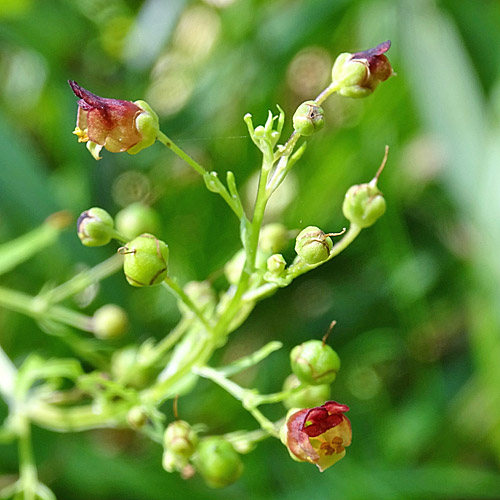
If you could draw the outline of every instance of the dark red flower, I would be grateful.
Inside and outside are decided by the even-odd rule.
[[[389,49],[391,45],[390,39],[370,49],[352,54],[348,53],[341,54],[337,59],[332,70],[332,76],[333,82],[338,84],[338,92],[342,95],[352,97],[363,97],[372,93],[380,82],[387,80],[390,76],[394,74],[391,64],[385,54]]]
[[[79,86],[76,82],[69,80],[68,82],[76,96],[80,98],[78,105],[77,125],[74,132],[78,137],[79,142],[86,142],[89,150],[96,159],[100,159],[99,153],[103,147],[111,152],[120,152],[127,151],[134,154],[155,142],[158,129],[158,117],[144,101],[138,101],[134,102],[100,97]]]
[[[287,428],[286,444],[293,457],[300,461],[305,461],[316,464],[322,472],[345,456],[345,448],[351,444],[352,434],[350,422],[344,414],[349,410],[348,406],[333,401],[329,401],[322,405],[311,409],[304,409],[294,413],[289,417],[286,424]]]

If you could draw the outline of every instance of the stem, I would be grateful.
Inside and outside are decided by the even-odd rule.
[[[202,166],[188,155],[181,149],[170,139],[162,132],[160,130],[157,138],[162,144],[168,148],[187,163],[189,165],[199,174],[203,176],[209,172]]]
[[[66,282],[57,287],[45,292],[43,296],[48,303],[57,303],[80,292],[89,286],[113,274],[121,268],[123,264],[123,255],[116,254],[101,263],[90,269],[82,272],[78,274]]]
[[[19,482],[21,487],[20,489],[24,494],[24,500],[35,500],[36,496],[36,491],[38,483],[37,472],[32,448],[30,423],[26,418],[19,416],[22,420],[21,431],[19,437],[18,443],[20,470],[20,477]]]
[[[0,393],[4,399],[9,405],[14,402],[14,398],[15,382],[17,375],[17,371],[14,365],[4,351],[0,345]]]
[[[187,318],[182,318],[181,320],[170,333],[163,338],[154,348],[154,353],[150,356],[149,361],[149,365],[153,365],[158,361],[177,343],[187,330],[191,323],[191,320]]]
[[[208,378],[231,394],[235,398],[242,402],[243,406],[251,413],[265,431],[272,435],[277,437],[278,435],[273,423],[268,419],[256,408],[256,404],[254,403],[259,397],[255,391],[243,388],[234,382],[226,378],[222,373],[217,370],[205,366],[196,368],[192,371],[197,374],[205,378]]]
[[[315,102],[319,105],[321,105],[331,94],[335,93],[338,89],[338,84],[335,82],[333,82],[326,88],[316,97]]]
[[[36,319],[51,319],[74,327],[81,330],[93,333],[92,318],[61,306],[53,306],[46,301],[44,297],[33,297],[23,293],[0,287],[0,305],[14,311],[22,313]]]
[[[209,322],[204,315],[184,291],[177,283],[174,279],[167,277],[161,284],[172,293],[186,305],[191,312],[197,317],[204,326],[208,332],[212,332],[213,329]]]

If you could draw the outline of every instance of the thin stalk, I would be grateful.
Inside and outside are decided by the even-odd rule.
[[[33,297],[23,293],[0,287],[0,305],[14,311],[22,313],[36,319],[51,319],[87,332],[93,332],[92,318],[77,312],[61,306],[52,306],[42,297]]]
[[[162,283],[162,285],[184,303],[184,304],[199,320],[204,326],[208,332],[212,332],[213,329],[208,320],[200,310],[193,302],[180,286],[177,283],[173,278],[167,277]]]
[[[82,272],[78,274],[66,282],[44,293],[43,296],[46,301],[52,303],[57,303],[80,292],[89,286],[104,279],[118,271],[123,266],[123,255],[116,254],[101,263],[90,269]]]

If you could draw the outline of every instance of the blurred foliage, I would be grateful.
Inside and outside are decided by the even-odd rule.
[[[187,481],[161,470],[161,448],[123,431],[98,431],[75,435],[59,435],[35,428],[35,452],[42,480],[63,500],[94,499],[231,498],[274,499],[333,498],[345,500],[500,499],[500,268],[499,249],[500,187],[500,2],[493,0],[204,0],[44,0],[1,0],[0,13],[0,242],[22,235],[57,210],[66,209],[75,215],[95,204],[115,213],[130,202],[147,199],[161,213],[163,224],[159,236],[170,244],[172,273],[182,282],[217,274],[238,247],[238,228],[220,199],[206,191],[202,181],[159,144],[137,156],[105,154],[97,164],[72,134],[77,104],[65,80],[71,78],[101,96],[135,100],[143,97],[159,112],[163,130],[203,164],[222,173],[232,169],[249,196],[258,158],[241,118],[247,112],[263,122],[269,109],[279,102],[290,118],[299,102],[314,97],[327,81],[333,59],[339,52],[363,50],[389,38],[394,43],[388,55],[397,74],[368,98],[358,101],[333,97],[325,104],[326,127],[311,140],[306,154],[277,194],[271,217],[296,230],[312,224],[337,232],[345,223],[339,207],[349,185],[370,180],[380,163],[386,143],[391,147],[388,165],[379,184],[388,202],[388,213],[333,262],[305,276],[260,305],[221,355],[229,361],[275,338],[285,343],[285,348],[245,375],[264,391],[276,391],[289,370],[287,351],[307,338],[321,338],[333,318],[338,322],[330,341],[342,358],[342,368],[332,390],[333,398],[350,405],[354,440],[344,460],[322,475],[311,465],[293,463],[282,445],[270,439],[245,458],[246,472],[235,486],[213,493],[197,478]],[[109,301],[127,308],[132,318],[131,332],[125,342],[163,336],[178,318],[175,305],[163,290],[134,290],[119,275],[104,281],[87,314]],[[71,230],[56,244],[3,277],[1,284],[36,295],[46,282],[58,283],[70,277],[80,265],[90,266],[111,255],[112,249],[85,249]],[[215,433],[256,425],[235,400],[204,380],[191,395],[179,401],[182,418],[207,424]],[[0,309],[0,343],[16,363],[35,350],[46,356],[69,356],[68,348],[44,334],[31,319]],[[2,445],[0,456],[0,484],[16,473],[16,449]]]

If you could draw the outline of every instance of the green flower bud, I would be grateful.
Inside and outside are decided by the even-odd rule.
[[[142,388],[149,384],[153,376],[153,371],[151,367],[141,363],[138,346],[130,345],[114,352],[111,361],[111,372],[115,380],[121,384],[137,388]]]
[[[167,449],[163,451],[162,460],[162,466],[164,470],[170,473],[177,471],[181,471],[188,463],[188,458],[176,454]]]
[[[331,384],[335,380],[337,373],[340,368],[340,360],[336,352],[330,346],[319,340],[309,340],[293,348],[290,354],[291,364],[292,371],[302,383],[313,385]]]
[[[164,433],[163,442],[165,449],[176,455],[179,455],[185,458],[190,458],[195,451],[198,444],[198,437],[191,427],[190,424],[185,421],[177,420],[168,425]]]
[[[128,327],[128,317],[125,311],[119,306],[112,304],[107,304],[96,311],[93,316],[93,330],[96,337],[103,339],[112,339],[121,337],[126,331]]]
[[[295,407],[304,408],[308,408],[318,406],[330,399],[330,394],[331,392],[329,384],[323,384],[319,385],[308,385],[286,398],[283,402],[285,408],[290,409]],[[293,374],[286,378],[283,387],[284,391],[298,387],[301,383],[297,376]]]
[[[268,272],[275,276],[281,275],[284,271],[286,267],[286,262],[282,254],[274,254],[268,258],[267,263],[267,268]]]
[[[127,421],[131,428],[136,430],[142,428],[148,421],[148,416],[144,408],[140,406],[134,406],[128,411],[127,416]]]
[[[224,273],[227,279],[230,284],[237,284],[239,280],[245,264],[246,258],[246,254],[244,249],[240,249],[224,266]],[[265,252],[257,250],[256,263],[257,268],[261,269],[265,269],[266,267],[267,256]]]
[[[98,207],[94,207],[81,213],[77,221],[77,230],[78,236],[83,244],[90,247],[103,246],[109,243],[114,233],[114,221],[110,214],[106,211]]]
[[[154,209],[140,202],[136,202],[128,206],[116,214],[115,220],[117,231],[128,239],[132,239],[144,233],[154,234],[158,231],[160,224],[159,216]]]
[[[351,223],[356,225],[360,228],[367,228],[374,224],[386,211],[386,202],[381,192],[376,185],[376,177],[374,182],[351,186],[345,196],[342,208],[344,215]]]
[[[277,253],[282,251],[286,246],[289,240],[287,227],[280,223],[271,223],[262,227],[259,238],[259,247],[266,252]]]
[[[167,267],[169,252],[168,245],[151,234],[145,233],[132,240],[118,251],[124,255],[124,271],[127,281],[133,286],[151,286],[159,284],[164,280],[167,275]]]
[[[325,261],[328,257],[333,247],[333,243],[330,237],[323,232],[322,230],[315,226],[309,226],[300,232],[296,239],[295,250],[302,260],[308,264],[316,264]]]
[[[195,460],[195,467],[210,487],[217,488],[221,488],[229,485],[235,482],[241,476],[243,469],[243,465],[238,454],[230,443],[221,438],[215,437],[211,437],[201,442],[198,447]]]
[[[324,113],[322,108],[314,101],[310,100],[311,101],[306,101],[299,106],[293,116],[293,127],[296,132],[304,136],[309,136],[320,130],[324,125]]]
[[[217,301],[217,297],[215,292],[208,281],[197,282],[197,281],[188,282],[184,287],[184,291],[195,305],[197,306],[200,311],[210,313],[214,311]],[[178,303],[179,310],[185,315],[189,315],[193,313],[180,299]]]

